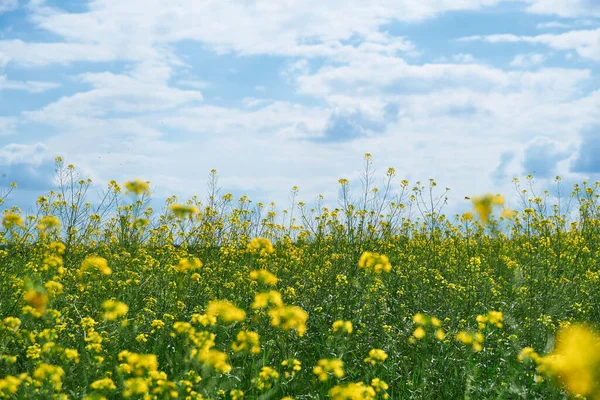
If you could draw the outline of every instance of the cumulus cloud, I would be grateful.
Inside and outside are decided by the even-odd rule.
[[[529,3],[530,3],[527,9],[528,12],[539,14],[547,14],[556,15],[569,18],[578,17],[600,17],[600,4],[595,0],[524,0]]]
[[[60,84],[52,82],[32,81],[21,81],[9,80],[4,76],[0,75],[0,90],[21,90],[26,91],[32,93],[38,93],[43,92],[47,90],[54,89],[60,86]]]
[[[18,122],[17,118],[13,117],[0,117],[0,137],[3,136],[11,135],[15,133],[17,128]]]
[[[515,157],[515,151],[504,151],[500,156],[498,165],[494,171],[490,175],[496,184],[504,184],[508,176],[507,171],[509,165]]]
[[[600,159],[597,154],[600,154],[600,125],[595,125],[584,130],[581,135],[581,141],[577,155],[571,166],[571,171],[576,173],[593,174],[600,173]]]
[[[0,0],[0,14],[12,11],[17,9],[19,5],[19,4],[18,0]]]
[[[349,111],[339,111],[335,110],[331,115],[328,120],[324,130],[324,136],[312,139],[317,142],[330,143],[335,143],[344,142],[367,136],[370,132],[382,132],[385,128],[385,123],[371,118],[359,110]]]
[[[531,141],[524,151],[523,168],[525,174],[532,174],[537,177],[544,178],[556,176],[557,163],[571,156],[573,149],[566,147],[562,144],[545,137],[539,137]]]
[[[514,57],[510,64],[510,66],[522,68],[528,68],[537,66],[541,64],[545,61],[546,57],[544,54],[535,53],[533,54],[519,54]]]
[[[0,148],[0,185],[4,186],[12,182],[16,182],[20,188],[26,190],[45,191],[50,189],[53,185],[53,161],[48,155],[46,146],[40,143],[32,145],[26,145],[13,143]]]
[[[545,34],[534,36],[522,36],[511,34],[477,35],[461,38],[460,41],[484,41],[490,43],[516,43],[541,44],[557,50],[566,51],[575,50],[580,57],[596,61],[600,61],[600,28],[596,29],[588,29],[574,30],[558,34]]]

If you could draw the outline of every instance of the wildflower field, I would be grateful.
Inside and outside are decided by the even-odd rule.
[[[216,172],[211,172],[208,199],[168,199],[163,209],[149,207],[150,185],[145,181],[111,182],[99,199],[91,195],[91,181],[80,178],[74,167],[57,158],[57,189],[40,198],[27,213],[6,204],[2,220],[0,265],[0,398],[181,399],[438,399],[447,398],[540,399],[581,398],[600,399],[600,264],[600,184],[583,183],[567,189],[557,177],[554,191],[537,193],[532,179],[513,183],[522,203],[510,208],[497,194],[467,199],[473,211],[458,215],[443,215],[447,190],[440,190],[434,181],[410,183],[396,179],[396,172],[390,168],[381,179],[373,174],[371,157],[367,155],[361,190],[352,193],[348,179],[339,179],[339,199],[329,208],[321,197],[312,206],[298,201],[299,191],[293,187],[288,210],[219,192]],[[10,188],[2,194],[10,200]]]

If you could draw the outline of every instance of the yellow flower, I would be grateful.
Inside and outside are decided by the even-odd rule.
[[[266,390],[271,388],[273,384],[279,377],[279,373],[273,369],[267,366],[264,366],[259,373],[257,378],[253,378],[253,382],[259,390]]]
[[[25,293],[23,299],[28,303],[39,313],[44,313],[46,309],[46,306],[48,302],[48,297],[45,293],[38,289],[31,289]]]
[[[384,351],[380,349],[371,349],[369,353],[368,357],[365,358],[364,361],[370,363],[371,365],[380,364],[384,362],[388,357],[387,353]]]
[[[128,313],[129,307],[124,303],[110,299],[112,300],[107,300],[103,302],[102,306],[105,311],[103,314],[103,318],[107,320],[114,320]]]
[[[351,334],[353,331],[353,326],[351,321],[336,320],[333,324],[332,328],[334,333],[342,332],[343,333]]]
[[[60,228],[61,224],[59,219],[56,217],[51,215],[47,215],[40,218],[36,227],[39,231],[44,231],[52,229],[56,229]]]
[[[247,249],[252,252],[258,253],[262,256],[273,253],[275,250],[270,240],[266,238],[261,237],[253,238],[247,246]]]
[[[89,256],[82,263],[79,270],[78,275],[81,279],[84,273],[96,271],[104,275],[109,275],[113,272],[108,266],[107,260],[105,258],[93,256]]]
[[[231,400],[243,400],[244,396],[244,392],[241,390],[237,390],[237,389],[235,390],[231,390],[230,394]]]
[[[483,223],[489,223],[489,218],[493,210],[493,207],[503,205],[504,203],[504,198],[500,195],[493,195],[489,194],[479,197],[474,197],[472,200],[475,210]]]
[[[176,268],[177,271],[181,273],[185,273],[199,269],[203,266],[202,262],[197,258],[195,257],[191,257],[193,258],[184,258],[180,259],[177,267]]]
[[[217,301],[212,301],[208,304],[206,314],[208,318],[218,318],[227,323],[244,320],[246,313],[229,302],[225,300],[220,301],[216,300]]]
[[[215,349],[210,349],[210,350],[200,353],[199,360],[205,364],[205,365],[213,367],[216,371],[225,374],[231,371],[232,367],[228,363],[228,358],[227,354]]]
[[[105,379],[100,379],[93,382],[90,386],[92,389],[97,390],[112,390],[116,389],[116,386],[114,382],[111,378],[103,378]]]
[[[142,180],[138,178],[138,179],[124,183],[124,187],[126,188],[126,193],[132,193],[136,195],[146,194],[150,194],[150,191],[149,182],[145,181],[142,181]]]
[[[540,373],[544,372],[557,377],[567,388],[572,393],[583,396],[600,395],[600,334],[582,325],[572,325],[559,331],[556,341],[556,346],[553,352],[546,356],[538,359]]]
[[[292,329],[296,330],[299,336],[303,336],[306,331],[306,322],[308,318],[308,313],[301,308],[296,306],[279,306],[281,307],[276,307],[269,310],[269,315],[271,318],[271,326],[279,326],[282,330],[288,331]]]
[[[65,357],[69,360],[73,360],[76,364],[79,363],[79,354],[77,350],[75,349],[66,348],[64,351]]]
[[[63,286],[61,283],[54,281],[50,281],[46,283],[45,283],[44,287],[46,288],[48,294],[52,297],[59,295],[63,292]]]
[[[374,272],[380,274],[383,272],[390,272],[392,267],[387,256],[375,253],[369,252],[364,252],[361,256],[358,264],[359,268]]]
[[[244,350],[248,350],[252,353],[256,354],[260,352],[260,344],[259,335],[257,332],[245,331],[241,331],[237,333],[236,341],[232,345],[232,349],[236,352]]]
[[[338,359],[321,359],[313,369],[313,373],[317,376],[320,381],[328,381],[330,373],[339,378],[343,378],[344,374],[343,368],[344,364],[342,360]]]
[[[417,327],[413,333],[413,336],[417,339],[421,339],[426,336],[426,331],[420,326],[418,327]]]
[[[174,204],[169,207],[170,209],[177,218],[185,219],[194,215],[198,215],[200,213],[199,208],[195,206],[178,204]]]
[[[375,392],[379,394],[379,393],[384,392],[383,397],[383,398],[388,400],[389,396],[386,392],[389,387],[389,385],[384,381],[378,378],[375,378],[371,380],[371,387],[375,389]]]
[[[329,391],[330,399],[333,400],[371,400],[376,398],[376,392],[374,388],[370,386],[368,386],[361,382],[357,383],[350,383],[343,386],[339,385],[334,387]]]
[[[302,367],[301,366],[302,362],[296,359],[293,358],[282,361],[281,366],[285,368],[286,370],[284,373],[284,377],[287,379],[294,376],[297,372],[301,371]]]
[[[466,345],[472,345],[472,348],[476,351],[480,351],[483,349],[482,344],[484,340],[484,335],[480,332],[471,333],[465,331],[461,331],[454,337],[459,341]]]
[[[3,218],[3,223],[2,221],[3,226],[7,229],[17,226],[18,227],[23,227],[23,219],[20,215],[13,213],[6,213]]]
[[[16,395],[23,380],[17,377],[12,376],[8,375],[4,379],[0,379],[0,394]]]
[[[273,306],[278,307],[283,306],[283,303],[281,295],[279,292],[271,290],[271,291],[263,293],[259,293],[255,295],[254,301],[252,304],[252,308],[255,309],[268,308],[266,307]]]
[[[250,278],[255,281],[257,281],[269,286],[274,286],[278,283],[278,278],[273,274],[265,270],[255,270],[250,272]]]
[[[133,378],[127,379],[124,383],[125,390],[123,392],[123,397],[129,397],[137,395],[144,395],[148,393],[149,388],[146,379],[139,377],[137,378]]]
[[[37,381],[42,382],[49,382],[55,391],[60,391],[62,387],[62,377],[64,374],[64,370],[60,366],[56,366],[44,363],[42,363],[34,370],[33,376]]]
[[[445,339],[446,336],[443,330],[444,329],[439,328],[438,330],[437,328],[435,335],[437,339],[441,341]]]

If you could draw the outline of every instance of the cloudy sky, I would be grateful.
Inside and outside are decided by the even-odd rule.
[[[224,190],[260,200],[287,201],[289,189],[298,184],[302,199],[309,201],[319,193],[335,200],[338,177],[357,181],[364,152],[371,152],[380,175],[393,165],[401,178],[412,180],[435,178],[441,186],[452,187],[452,197],[510,190],[512,177],[533,173],[542,183],[558,174],[570,180],[594,179],[600,172],[600,0],[173,0],[0,0],[0,187],[16,180],[21,189],[17,199],[33,198],[52,187],[52,159],[59,154],[99,184],[139,177],[152,181],[156,196],[204,194],[208,171],[217,168]]]

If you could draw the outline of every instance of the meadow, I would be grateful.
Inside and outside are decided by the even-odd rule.
[[[513,182],[521,202],[509,209],[502,196],[494,194],[466,199],[473,211],[458,215],[443,215],[448,192],[433,180],[411,183],[398,179],[392,167],[379,177],[374,174],[371,155],[366,155],[361,189],[353,190],[348,179],[340,179],[337,206],[327,208],[321,196],[311,206],[299,201],[299,188],[292,188],[288,210],[220,192],[216,171],[210,173],[207,199],[170,197],[160,211],[150,208],[150,185],[145,181],[111,182],[98,200],[91,193],[92,183],[58,157],[56,164],[57,189],[39,198],[29,214],[6,205],[2,218],[0,268],[0,398],[181,399],[525,399],[600,398],[600,246],[600,183],[565,188],[558,176],[553,191],[537,191],[533,178]],[[2,192],[9,200],[12,188]]]

